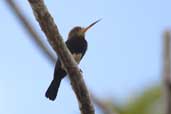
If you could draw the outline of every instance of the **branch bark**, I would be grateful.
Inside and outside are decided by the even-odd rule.
[[[68,74],[69,74],[69,78],[71,82],[72,87],[76,95],[77,99],[79,103],[79,107],[82,114],[94,114],[94,108],[90,99],[89,93],[86,86],[81,73],[77,65],[70,52],[67,48],[61,36],[58,31],[58,29],[54,22],[52,17],[49,13],[43,1],[44,0],[28,0],[33,10],[34,14],[34,15],[39,23],[41,28],[44,32],[47,37],[49,42],[55,51],[58,55],[58,56],[63,63],[65,67]]]
[[[171,52],[170,48],[170,44],[171,34],[169,31],[166,31],[164,34],[164,56],[163,65],[164,63],[163,67],[164,65],[163,74],[164,87],[165,99],[165,114],[171,114],[171,76],[170,78],[171,74],[170,67],[171,69],[170,62],[170,50]]]

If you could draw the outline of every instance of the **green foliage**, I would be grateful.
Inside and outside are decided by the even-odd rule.
[[[132,97],[127,103],[121,106],[120,106],[115,103],[109,103],[108,101],[107,105],[105,100],[104,102],[108,108],[110,108],[113,112],[113,114],[115,114],[116,111],[117,113],[118,114],[162,114],[162,110],[163,110],[161,94],[162,93],[161,89],[162,90],[160,86],[153,86],[155,87],[151,87],[145,90],[141,93],[139,95],[133,96]]]
[[[149,89],[144,91],[141,95],[136,98],[132,99],[124,108],[123,111],[124,109],[123,113],[120,114],[148,114],[152,113],[153,114],[153,110],[156,111],[158,107],[157,106],[159,105],[155,105],[161,101],[161,88],[159,87],[151,87],[153,88],[149,88]],[[159,113],[154,113],[157,114],[161,114]]]

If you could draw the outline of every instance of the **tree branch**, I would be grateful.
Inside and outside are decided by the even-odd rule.
[[[48,48],[41,39],[42,39],[38,33],[36,32],[34,31],[36,31],[31,23],[27,17],[23,14],[22,13],[21,9],[19,7],[15,2],[15,0],[6,0],[7,5],[9,5],[9,7],[11,10],[16,16],[19,21],[19,23],[20,21],[22,25],[30,35],[34,44],[35,42],[38,46],[40,51],[43,52],[43,53],[49,62],[50,59],[50,63],[52,63],[54,65],[56,61],[56,58],[51,51],[51,50],[48,49]],[[91,94],[92,101],[105,113],[107,114],[111,114],[111,110],[102,103],[98,98]]]
[[[52,17],[49,13],[43,1],[44,0],[28,0],[33,10],[34,14],[42,29],[47,37],[49,42],[55,51],[58,55],[58,56],[63,63],[69,76],[71,83],[73,89],[77,97],[79,103],[79,107],[82,114],[94,114],[94,108],[90,99],[90,97],[82,75],[80,72],[79,67],[78,69],[77,65],[70,52],[67,48],[61,36],[58,31],[58,29],[54,22]]]
[[[166,31],[164,34],[164,53],[163,68],[164,66],[163,72],[163,76],[164,86],[165,92],[164,90],[165,94],[165,114],[171,114],[171,76],[170,78],[171,74],[170,67],[171,69],[170,62],[170,50],[171,52],[170,47],[170,42],[171,36],[169,31]]]
[[[5,1],[10,8],[13,9],[10,11],[13,11],[16,15],[16,16],[21,23],[24,28],[26,28],[27,33],[32,37],[29,38],[31,38],[38,48],[45,56],[47,58],[51,61],[51,62],[53,65],[56,61],[56,57],[51,52],[43,41],[42,41],[40,36],[34,31],[36,31],[32,26],[30,22],[29,24],[28,18],[27,20],[26,16],[24,16],[19,8],[14,1],[15,0],[5,0]]]

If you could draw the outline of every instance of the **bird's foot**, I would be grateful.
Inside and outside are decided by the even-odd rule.
[[[79,69],[81,74],[82,73],[83,73],[82,69]]]

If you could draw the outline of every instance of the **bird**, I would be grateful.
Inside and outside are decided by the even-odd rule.
[[[85,54],[88,46],[87,40],[85,38],[85,33],[93,26],[101,20],[102,19],[100,19],[87,26],[86,28],[78,26],[75,27],[69,32],[67,41],[65,43],[67,47],[71,53],[73,57],[77,63],[78,65],[79,63]],[[50,84],[50,85],[47,90],[45,94],[46,97],[50,100],[54,101],[56,98],[61,81],[67,74],[65,70],[63,65],[59,59],[58,57],[58,59],[55,66],[53,79]]]

